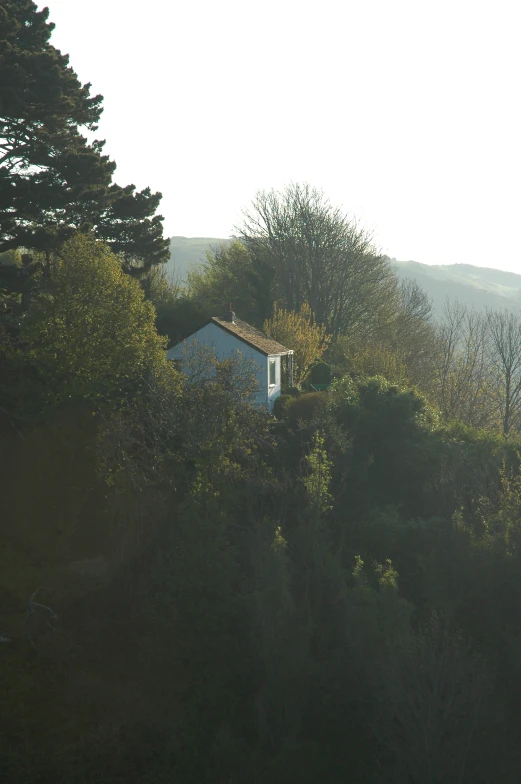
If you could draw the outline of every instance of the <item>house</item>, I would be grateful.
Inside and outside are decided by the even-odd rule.
[[[192,346],[206,346],[214,351],[216,358],[220,361],[236,356],[239,351],[242,358],[251,362],[258,368],[257,377],[259,389],[255,403],[271,410],[275,399],[281,395],[281,375],[283,358],[287,364],[289,384],[292,385],[293,351],[272,339],[247,323],[237,318],[231,309],[222,317],[212,317],[209,322],[167,352],[167,358],[182,367],[183,358]]]

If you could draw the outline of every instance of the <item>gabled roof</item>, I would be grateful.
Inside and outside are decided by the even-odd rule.
[[[276,341],[269,338],[263,333],[258,330],[247,323],[235,317],[233,322],[228,320],[216,317],[212,317],[211,322],[238,338],[266,356],[291,354],[292,351]]]

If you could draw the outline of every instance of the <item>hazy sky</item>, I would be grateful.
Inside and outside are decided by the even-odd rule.
[[[183,0],[48,0],[51,20],[57,23],[52,42],[69,56],[81,80],[92,82],[94,92],[104,94],[104,111],[98,136],[107,140],[106,150],[117,162],[116,181],[163,192],[162,210],[167,235],[228,237],[246,206],[259,188],[279,188],[292,181],[306,181],[323,189],[331,201],[372,231],[377,245],[391,256],[431,263],[467,262],[521,272],[519,233],[521,166],[520,52],[519,35],[521,5],[515,0],[367,0],[307,2],[303,0]]]

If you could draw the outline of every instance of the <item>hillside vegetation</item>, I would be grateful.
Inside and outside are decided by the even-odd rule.
[[[218,247],[224,242],[229,241],[224,239],[202,237],[192,238],[178,236],[169,238],[169,248],[170,254],[166,266],[167,272],[182,283],[186,283],[189,270],[193,267],[201,266],[205,261],[207,252],[211,251]]]
[[[421,287],[431,301],[434,315],[441,317],[447,300],[457,301],[469,308],[478,310],[506,308],[515,312],[521,308],[521,275],[490,268],[479,267],[468,264],[436,265],[428,265],[413,261],[399,261],[393,258],[390,264],[400,279],[412,279]],[[189,269],[200,268],[205,262],[207,253],[230,241],[220,238],[200,238],[170,237],[170,255],[166,268],[182,282],[186,282]]]
[[[0,271],[0,783],[15,784],[335,784],[345,781],[361,784],[484,784],[521,781],[521,316],[499,308],[481,313],[454,302],[434,321],[428,296],[413,279],[400,279],[365,231],[306,182],[255,194],[236,238],[215,245],[181,285],[166,273],[161,218],[150,213],[160,196],[112,186],[101,141],[90,147],[85,134],[100,115],[101,97],[92,98],[49,39],[53,28],[30,0],[0,7],[5,38],[0,43],[0,149],[0,247],[8,256]],[[229,301],[244,319],[295,350],[293,387],[286,373],[273,413],[253,406],[257,381],[239,352],[219,362],[210,347],[195,347],[181,374],[166,358],[166,346],[186,336]],[[22,119],[27,147],[12,146]],[[28,99],[35,79],[39,103]]]
[[[441,314],[447,299],[456,300],[468,307],[478,310],[505,308],[517,312],[521,306],[521,275],[509,272],[466,264],[438,265],[427,265],[412,261],[403,262],[392,259],[391,264],[400,278],[411,278],[417,282],[431,299],[435,313]]]

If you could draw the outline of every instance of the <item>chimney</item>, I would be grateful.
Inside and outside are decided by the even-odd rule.
[[[232,309],[231,304],[232,303],[228,303],[228,308],[227,312],[225,316],[225,320],[229,321],[230,323],[234,323],[235,321],[235,314]]]

